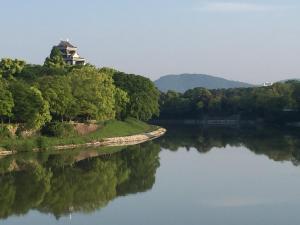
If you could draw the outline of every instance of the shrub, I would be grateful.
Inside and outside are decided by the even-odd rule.
[[[16,150],[19,152],[28,152],[33,151],[34,147],[35,149],[36,147],[35,143],[31,140],[27,140],[23,143],[21,144],[23,145],[18,145]]]
[[[12,137],[12,135],[8,128],[6,128],[8,127],[4,125],[0,125],[0,137],[3,138],[8,138]]]
[[[50,144],[47,138],[42,136],[38,137],[36,141],[37,147],[41,150],[47,150],[49,148]]]
[[[41,130],[42,135],[44,135],[52,137],[69,137],[73,135],[75,133],[73,125],[70,124],[65,122],[53,122],[45,125]]]
[[[9,142],[5,144],[4,148],[12,151],[23,152],[29,152],[36,148],[36,144],[31,140],[25,140],[21,142],[17,142],[12,140],[12,141]]]

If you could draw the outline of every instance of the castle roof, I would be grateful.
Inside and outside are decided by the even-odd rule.
[[[66,48],[68,47],[73,48],[77,48],[74,46],[69,42],[67,41],[61,41],[58,46],[61,47],[65,47]]]

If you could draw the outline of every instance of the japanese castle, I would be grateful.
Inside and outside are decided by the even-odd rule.
[[[59,49],[61,52],[63,56],[64,61],[68,64],[73,65],[85,65],[86,63],[86,59],[79,56],[77,52],[77,47],[73,46],[67,39],[66,41],[62,41],[56,46],[55,47]]]

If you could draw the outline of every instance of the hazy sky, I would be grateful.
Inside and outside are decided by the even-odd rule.
[[[53,45],[58,43],[62,39],[70,39],[71,43],[79,47],[79,53],[91,63],[100,66],[109,66],[130,73],[136,73],[155,79],[162,75],[184,73],[202,73],[221,76],[225,78],[255,83],[293,78],[300,78],[300,0],[233,0],[229,1],[221,0],[82,0],[12,0],[6,1],[2,0],[0,7],[0,19],[1,23],[0,42],[0,58],[5,57],[21,58],[31,63],[42,63]]]

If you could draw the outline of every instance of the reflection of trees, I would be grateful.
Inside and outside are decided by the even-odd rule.
[[[151,189],[155,182],[155,176],[156,170],[159,166],[159,159],[158,154],[160,150],[160,147],[152,143],[148,143],[147,146],[153,150],[151,151],[145,151],[139,146],[133,146],[129,148],[132,152],[132,154],[128,154],[124,155],[125,161],[131,165],[131,172],[127,180],[120,184],[117,188],[119,194],[122,195],[144,191]]]
[[[149,190],[155,184],[155,174],[159,164],[159,152],[161,147],[175,151],[180,147],[194,148],[203,153],[210,151],[213,147],[238,146],[243,145],[257,154],[263,154],[276,161],[291,161],[296,165],[300,165],[300,135],[299,130],[287,130],[267,128],[210,128],[202,129],[198,127],[185,127],[169,128],[167,134],[157,141],[129,147],[124,151],[109,155],[105,155],[78,161],[75,152],[70,151],[63,154],[38,153],[34,156],[29,154],[5,158],[0,161],[0,185],[0,218],[5,218],[14,214],[26,214],[31,208],[47,213],[53,213],[57,218],[73,211],[90,212],[105,206],[116,197]]]
[[[45,197],[44,201],[40,204],[39,208],[43,211],[54,213],[56,215],[64,214],[71,210],[89,211],[105,206],[109,200],[113,199],[116,195],[115,188],[117,181],[116,172],[117,168],[114,160],[108,161],[107,162],[97,158],[91,160],[89,166],[82,165],[86,162],[81,162],[77,165],[63,169],[58,169],[54,172],[54,176],[51,182],[51,189]]]
[[[20,172],[14,173],[1,177],[0,184],[0,217],[6,217],[12,213],[17,214],[24,214],[29,210],[38,206],[42,202],[45,195],[50,189],[50,181],[52,174],[49,170],[44,168],[38,164],[34,164],[30,163],[28,166],[28,170]]]
[[[23,214],[27,212],[31,209],[36,209],[42,212],[52,213],[57,217],[75,211],[90,212],[105,206],[110,201],[118,196],[133,193],[142,192],[151,189],[155,181],[155,174],[159,164],[158,154],[160,149],[158,144],[151,143],[144,144],[130,147],[126,150],[109,156],[102,156],[75,162],[69,156],[61,155],[49,155],[47,159],[43,158],[42,163],[35,161],[22,162],[24,170],[7,173],[0,178],[0,217],[3,218],[13,214]]]
[[[242,145],[246,147],[257,154],[263,154],[276,161],[291,161],[295,165],[300,165],[300,136],[299,129],[290,129],[286,130],[282,128],[281,129],[273,128],[245,128],[241,129],[237,128],[226,128],[222,127],[208,128],[203,128],[191,126],[186,126],[178,127],[172,127],[168,129],[168,133],[159,140],[162,147],[174,151],[178,150],[179,147],[184,147],[188,149],[193,148],[200,152],[207,152],[216,147],[224,147],[227,145],[234,146],[238,146]]]
[[[177,151],[179,147],[184,147],[188,150],[191,148],[195,148],[199,152],[205,153],[210,151],[214,147],[224,147],[228,144],[235,145],[240,144],[233,138],[233,134],[236,137],[235,133],[237,133],[234,129],[230,135],[228,132],[220,132],[220,129],[201,129],[200,127],[192,126],[182,126],[178,127],[173,127],[169,128],[167,134],[160,139],[160,143],[163,148],[169,149],[173,151]]]
[[[16,191],[16,187],[13,182],[13,178],[12,180],[11,177],[5,177],[1,179],[0,190],[0,217],[2,218],[6,218],[8,215],[12,214],[14,210],[13,209],[15,199]]]

